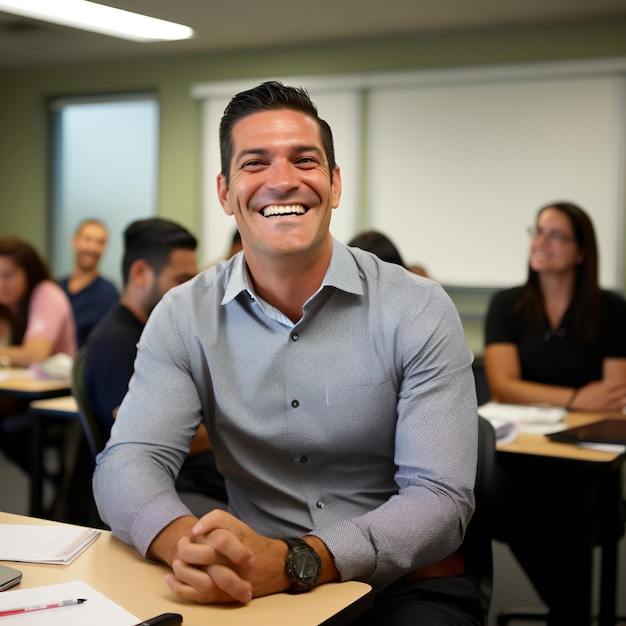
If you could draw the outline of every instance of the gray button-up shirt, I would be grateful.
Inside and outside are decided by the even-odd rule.
[[[167,523],[188,512],[174,491],[174,480],[201,419],[206,423],[220,470],[226,478],[231,512],[265,536],[280,538],[311,533],[321,538],[331,551],[343,579],[359,579],[380,587],[421,566],[438,560],[457,549],[472,512],[477,442],[477,405],[469,352],[457,312],[441,286],[363,251],[334,241],[331,261],[321,288],[305,305],[302,318],[295,324],[255,295],[247,276],[242,253],[168,292],[151,315],[139,344],[135,372],[104,452],[99,457],[94,480],[95,495],[103,520],[111,526],[113,533],[145,554],[152,540]]]

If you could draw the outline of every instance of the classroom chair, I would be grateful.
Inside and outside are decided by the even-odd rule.
[[[494,487],[495,449],[496,438],[494,429],[489,421],[479,416],[478,421],[478,461],[475,485],[475,495],[476,505],[474,514],[467,529],[461,549],[465,563],[465,574],[476,588],[481,599],[486,624],[492,596],[493,578],[492,527],[491,525]]]

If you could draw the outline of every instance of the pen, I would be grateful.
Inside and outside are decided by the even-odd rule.
[[[183,620],[182,615],[174,613],[165,613],[142,622],[135,626],[179,626]]]
[[[0,610],[0,617],[3,617],[23,613],[57,608],[76,605],[86,602],[86,599],[80,598],[82,599],[72,599],[55,602],[44,604],[33,605],[22,607],[6,610]]]

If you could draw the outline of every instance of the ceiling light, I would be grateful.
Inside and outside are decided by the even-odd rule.
[[[11,13],[26,17],[55,23],[67,26],[140,42],[185,39],[192,37],[194,33],[192,29],[186,26],[83,0],[0,0],[0,11]]]

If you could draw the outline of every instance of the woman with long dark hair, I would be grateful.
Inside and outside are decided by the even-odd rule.
[[[0,241],[0,363],[5,366],[26,367],[61,351],[74,357],[77,348],[75,324],[69,300],[58,285],[52,280],[46,264],[30,244],[16,237],[2,237]]]
[[[619,411],[626,406],[626,302],[619,295],[600,289],[597,277],[598,258],[594,230],[589,216],[579,207],[571,203],[559,202],[540,208],[534,227],[530,229],[531,240],[528,275],[525,285],[500,292],[493,297],[487,317],[484,358],[487,377],[493,399],[501,402],[557,405],[573,410]],[[494,537],[508,545],[549,610],[548,626],[581,623],[580,603],[572,599],[571,581],[580,573],[579,528],[576,523],[563,524],[563,501],[577,502],[580,481],[567,479],[567,471],[554,466],[548,472],[545,465],[529,463],[522,470],[500,467],[498,501],[493,523]],[[621,496],[621,486],[610,481],[597,496],[598,501],[616,502]],[[620,533],[617,527],[603,531]]]
[[[484,362],[492,398],[501,402],[557,405],[573,410],[606,411],[619,411],[626,406],[626,302],[617,294],[601,289],[598,283],[598,253],[593,225],[588,215],[577,205],[565,202],[558,202],[540,208],[534,227],[530,229],[531,241],[527,282],[522,286],[499,292],[492,299],[486,321]]]

